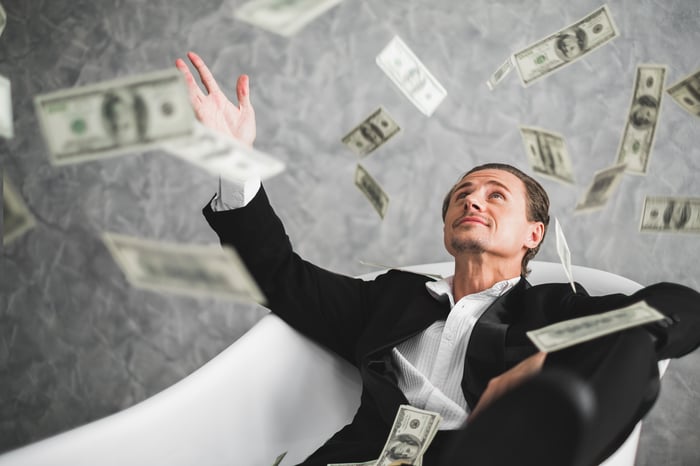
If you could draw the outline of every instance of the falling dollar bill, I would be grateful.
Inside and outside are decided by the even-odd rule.
[[[619,35],[607,5],[603,5],[585,17],[561,30],[542,39],[514,54],[515,67],[518,72],[523,86],[528,86],[538,79],[550,74],[582,58],[592,51],[607,43]]]
[[[493,90],[512,70],[514,66],[513,60],[513,56],[509,56],[506,60],[489,78],[486,83],[489,90]]]
[[[438,430],[441,418],[438,413],[423,410],[407,405],[401,405],[396,416],[386,443],[376,463],[377,466],[388,466],[392,464],[408,464],[415,465],[426,451]]]
[[[253,0],[243,5],[236,10],[234,16],[238,19],[271,32],[287,37],[292,36],[313,20],[341,2],[343,0]]]
[[[619,164],[596,172],[592,182],[581,200],[574,209],[578,212],[600,209],[607,203],[612,193],[616,188],[620,182],[626,166],[625,164]]]
[[[389,199],[385,192],[381,189],[380,185],[376,182],[362,166],[358,164],[355,173],[355,185],[363,192],[380,216],[383,219],[388,207]]]
[[[287,452],[286,451],[278,455],[274,461],[271,466],[279,466],[281,462],[284,458],[286,456]]]
[[[427,116],[431,115],[447,94],[444,88],[400,38],[396,35],[376,58],[376,63],[413,104],[423,113]]]
[[[371,460],[369,461],[363,462],[357,463],[359,462],[343,463],[335,463],[329,464],[326,466],[374,466],[377,464],[377,460]]]
[[[363,156],[367,155],[382,145],[401,130],[400,128],[386,110],[380,107],[369,116],[360,124],[343,137],[342,142],[358,155]]]
[[[2,34],[5,28],[7,20],[7,15],[1,3],[0,5],[0,36],[2,36]]]
[[[36,222],[34,217],[30,212],[19,194],[10,181],[8,177],[3,174],[2,200],[3,212],[3,245],[7,245],[20,236],[35,226]]]
[[[560,260],[564,268],[567,277],[574,293],[576,293],[571,264],[571,256],[569,248],[558,218],[555,218],[556,247]]]
[[[124,78],[72,89],[63,90],[36,96],[34,100],[42,132],[51,156],[52,163],[56,165],[76,163],[103,158],[128,152],[141,151],[172,140],[192,136],[195,120],[182,74],[174,68],[158,72]]]
[[[671,86],[666,90],[676,103],[689,113],[697,117],[700,117],[700,69],[694,73],[682,79],[678,82]]]
[[[0,75],[0,136],[10,140],[14,136],[13,121],[12,103],[11,94],[11,82],[4,76]]]
[[[700,234],[700,198],[676,197],[652,197],[646,196],[643,211],[641,219],[640,230],[650,232],[687,233]]]
[[[218,296],[224,298],[253,301],[264,304],[265,299],[236,252],[229,247],[216,245],[199,245],[162,242],[113,233],[103,233],[103,239],[115,261],[121,268],[129,282],[135,287],[196,296]]]
[[[540,351],[551,352],[559,350],[625,329],[664,319],[665,316],[650,306],[643,300],[632,305],[619,309],[603,313],[563,321],[535,330],[525,333]]]
[[[641,65],[637,67],[632,101],[618,151],[617,162],[627,164],[626,171],[633,174],[646,174],[653,144],[656,126],[658,120],[666,70],[665,66],[657,65]]]
[[[540,128],[521,126],[520,129],[521,134],[532,170],[535,172],[558,181],[570,184],[574,183],[572,164],[563,136]]]
[[[285,168],[284,163],[265,153],[247,146],[221,133],[196,123],[195,135],[191,138],[181,141],[166,143],[161,147],[166,151],[213,174],[237,183],[241,183],[254,178],[266,179],[281,173]]]

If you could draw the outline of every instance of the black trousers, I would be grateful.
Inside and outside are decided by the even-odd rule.
[[[617,449],[629,435],[638,421],[648,412],[657,398],[660,387],[654,343],[649,333],[641,328],[633,328],[568,348],[548,355],[541,373],[496,400],[462,430],[439,431],[424,456],[423,464],[427,466],[463,464],[471,466],[528,465],[586,466],[600,463]],[[303,462],[303,466],[325,466],[330,463],[361,462],[375,459],[380,455],[390,428],[380,417],[370,398],[363,393],[362,405],[353,422],[334,435],[328,442]]]

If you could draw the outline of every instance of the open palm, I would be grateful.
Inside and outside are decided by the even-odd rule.
[[[189,52],[187,56],[197,71],[207,93],[202,91],[184,60],[176,59],[176,66],[184,75],[190,98],[196,117],[206,126],[226,134],[247,145],[252,146],[256,136],[255,114],[249,97],[249,79],[247,75],[240,75],[236,86],[238,106],[234,105],[222,92],[208,67],[200,57],[193,52]]]

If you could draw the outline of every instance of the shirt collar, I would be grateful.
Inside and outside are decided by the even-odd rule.
[[[455,305],[453,291],[453,284],[454,274],[439,280],[426,282],[425,285],[430,295],[438,301],[449,301],[451,309]],[[521,276],[512,278],[498,282],[488,289],[466,296],[474,298],[480,297],[483,298],[495,298],[501,296],[519,282]]]

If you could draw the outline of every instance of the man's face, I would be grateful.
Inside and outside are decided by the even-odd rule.
[[[542,238],[544,227],[541,222],[532,222],[527,220],[527,202],[525,185],[518,177],[506,171],[495,169],[485,169],[469,174],[457,183],[457,188],[451,196],[444,223],[444,241],[447,251],[455,257],[463,254],[488,256],[492,259],[520,262],[527,249],[535,247]]]

